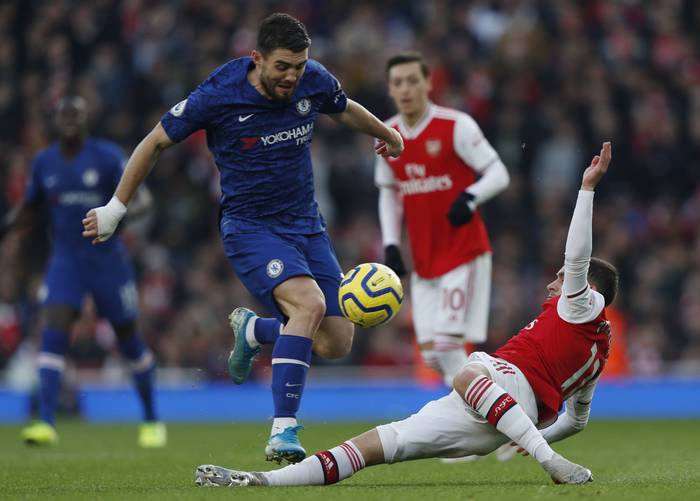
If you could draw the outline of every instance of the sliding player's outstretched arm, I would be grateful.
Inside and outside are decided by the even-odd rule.
[[[607,171],[611,158],[611,142],[604,142],[599,155],[595,155],[583,174],[581,186],[569,229],[565,248],[564,273],[562,288],[562,295],[557,307],[560,316],[565,320],[572,323],[584,323],[595,318],[603,307],[602,297],[597,301],[591,300],[591,292],[588,282],[588,272],[592,249],[592,217],[594,189]]]
[[[83,220],[83,238],[93,238],[93,245],[109,239],[126,213],[126,206],[132,198],[144,179],[155,163],[163,150],[174,144],[170,139],[159,121],[156,126],[139,144],[130,157],[114,195],[107,205],[99,208],[91,209]]]

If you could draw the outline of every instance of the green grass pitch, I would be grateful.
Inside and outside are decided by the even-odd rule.
[[[445,465],[434,459],[370,468],[335,486],[323,487],[221,489],[196,487],[193,483],[195,465],[206,463],[253,470],[269,469],[273,465],[264,461],[262,450],[269,430],[266,424],[173,424],[169,426],[169,446],[161,450],[141,450],[136,447],[136,428],[132,426],[88,425],[74,421],[59,422],[61,445],[50,449],[26,448],[18,439],[20,427],[0,426],[0,499],[98,499],[102,500],[201,499],[362,500],[406,500],[439,501],[457,499],[521,500],[526,499],[576,499],[647,500],[700,499],[700,421],[630,422],[592,422],[584,432],[554,446],[558,451],[593,470],[595,482],[584,486],[554,486],[533,459],[518,457],[504,464],[490,457],[477,462]],[[303,443],[311,451],[326,449],[371,427],[362,423],[339,424],[308,423],[302,435]]]

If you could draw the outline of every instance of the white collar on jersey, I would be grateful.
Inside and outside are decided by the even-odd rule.
[[[435,110],[436,106],[431,102],[429,102],[426,110],[423,115],[413,127],[409,127],[402,116],[400,116],[399,123],[399,130],[403,137],[407,139],[414,139],[422,133],[435,115]]]

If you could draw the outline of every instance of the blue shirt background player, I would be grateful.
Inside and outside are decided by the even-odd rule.
[[[57,106],[55,123],[58,141],[37,154],[32,163],[31,178],[23,202],[8,222],[11,229],[19,229],[31,223],[39,208],[46,209],[51,220],[52,250],[41,291],[42,315],[41,347],[38,358],[39,376],[39,408],[40,420],[24,429],[22,435],[27,443],[45,445],[57,442],[54,416],[69,340],[71,325],[78,317],[86,294],[91,294],[99,315],[110,321],[117,335],[119,349],[131,366],[135,384],[143,406],[145,424],[140,428],[139,443],[147,447],[165,445],[165,430],[162,424],[157,423],[153,400],[153,377],[155,366],[153,355],[135,330],[135,322],[138,312],[138,299],[131,266],[122,242],[117,237],[102,248],[97,248],[81,237],[81,219],[88,208],[108,201],[121,176],[125,159],[119,147],[105,140],[87,137],[87,111],[85,101],[79,97],[65,97]]]
[[[296,419],[313,348],[320,357],[339,358],[350,352],[354,327],[341,315],[336,295],[342,275],[314,197],[310,150],[315,118],[325,112],[337,121],[378,138],[377,154],[398,156],[404,147],[400,135],[344,94],[338,80],[320,64],[308,58],[310,40],[303,24],[287,14],[272,14],[260,24],[256,49],[250,56],[228,62],[216,70],[184,100],[172,107],[133,153],[113,198],[106,206],[90,210],[83,221],[85,237],[97,243],[108,239],[126,211],[125,207],[162,150],[183,139],[196,130],[206,129],[208,144],[221,174],[221,233],[226,253],[240,280],[276,317],[262,319],[246,308],[236,308],[229,318],[236,339],[229,360],[229,373],[238,385],[245,380],[261,344],[274,344],[272,359],[273,426],[265,451],[269,460],[297,462],[306,456],[298,440]]]

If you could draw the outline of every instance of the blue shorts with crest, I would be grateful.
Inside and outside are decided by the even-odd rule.
[[[225,252],[235,272],[247,289],[279,319],[284,322],[286,318],[273,297],[273,291],[277,285],[295,276],[308,276],[314,279],[324,294],[326,302],[326,316],[342,316],[338,301],[338,290],[343,275],[326,231],[308,235],[298,234],[279,234],[271,232],[259,231],[255,232],[227,233],[222,236]]]

